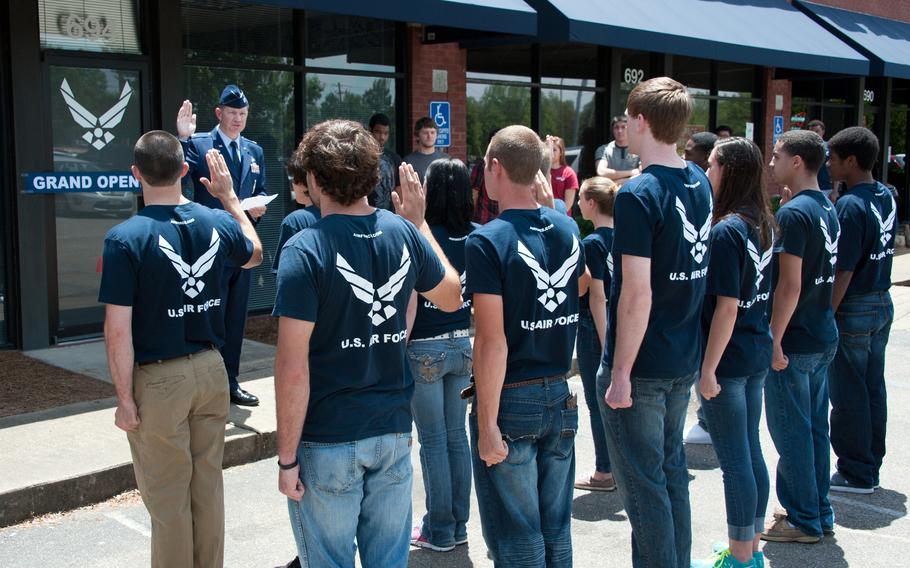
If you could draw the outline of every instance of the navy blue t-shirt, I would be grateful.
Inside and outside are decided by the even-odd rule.
[[[820,190],[805,190],[799,193],[779,209],[776,216],[782,234],[775,247],[775,253],[783,252],[802,258],[801,290],[797,305],[782,339],[782,346],[785,353],[822,353],[838,342],[838,333],[832,309],[832,295],[840,229],[834,206]],[[779,277],[779,266],[774,266],[775,280]]]
[[[587,266],[592,278],[602,280],[605,294],[609,298],[612,275],[612,258],[611,253],[613,241],[613,227],[603,227],[597,229],[582,241]],[[590,309],[590,291],[580,299],[580,308],[583,312]]]
[[[703,171],[693,163],[687,161],[685,169],[651,164],[642,174],[624,184],[617,194],[614,210],[615,223],[613,249],[614,273],[609,304],[608,344],[602,361],[611,369],[616,340],[618,302],[622,284],[622,255],[650,258],[652,305],[647,327],[631,376],[645,378],[672,378],[694,373],[700,368],[701,356],[700,321],[709,259],[708,252],[713,206],[710,184]]]
[[[419,339],[433,337],[456,330],[463,330],[470,328],[471,304],[471,299],[466,297],[460,309],[451,313],[441,311],[435,304],[419,295],[416,317],[410,339]],[[465,245],[468,235],[451,235],[445,227],[440,225],[430,227],[434,237],[455,270],[460,274],[462,285],[462,291],[464,294],[465,272]],[[471,222],[471,231],[477,229],[480,225]]]
[[[406,354],[406,312],[412,289],[422,293],[437,287],[444,275],[444,268],[428,242],[411,223],[386,210],[377,210],[371,214],[360,216],[332,214],[291,238],[284,248],[277,278],[277,295],[273,315],[314,322],[309,348],[310,397],[302,438],[306,441],[332,443],[354,441],[385,434],[411,432],[410,402],[413,391],[413,382]]]
[[[280,229],[279,239],[272,266],[272,273],[277,274],[278,270],[281,252],[283,247],[292,236],[303,230],[316,224],[321,217],[320,209],[314,205],[295,211],[285,217],[281,224]]]
[[[890,289],[896,219],[896,202],[889,189],[879,183],[858,185],[839,197],[836,208],[841,230],[836,269],[854,272],[844,298]]]
[[[566,374],[571,366],[579,312],[578,279],[585,271],[584,249],[572,231],[573,219],[550,208],[541,207],[533,210],[506,209],[499,217],[476,230],[469,236],[466,245],[467,294],[488,294],[501,296],[508,352],[505,384],[537,378]]]
[[[248,262],[253,252],[253,244],[244,236],[238,223],[225,211],[213,209],[194,203],[173,206],[153,205],[145,207],[135,216],[112,228],[105,237],[99,303],[133,307],[132,330],[135,361],[139,363],[173,358],[196,352],[212,344],[220,347],[225,340],[223,304],[219,294],[225,263],[241,266]]]
[[[772,338],[770,332],[770,301],[772,274],[773,243],[762,249],[759,230],[740,215],[734,214],[726,217],[711,229],[710,260],[706,284],[706,296],[703,311],[703,337],[706,342],[716,306],[718,296],[738,299],[738,310],[733,332],[716,370],[717,376],[733,378],[751,375],[770,368],[772,353]]]

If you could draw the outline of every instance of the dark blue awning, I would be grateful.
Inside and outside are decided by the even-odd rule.
[[[539,35],[543,41],[563,41],[588,43],[765,66],[847,74],[867,75],[870,61],[784,0],[527,0],[539,12]]]
[[[481,31],[533,36],[537,34],[537,16],[535,11],[522,0],[259,0],[264,3],[302,9],[309,9],[332,13],[467,29]]]
[[[870,15],[816,4],[799,0],[798,4],[812,17],[858,51],[869,58],[871,66],[871,74],[900,78],[910,79],[910,23],[887,19]]]

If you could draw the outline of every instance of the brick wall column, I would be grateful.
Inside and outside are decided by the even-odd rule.
[[[428,115],[430,101],[449,101],[451,110],[451,145],[446,151],[452,156],[466,161],[466,50],[462,49],[455,43],[424,45],[422,41],[423,28],[412,24],[408,29],[409,53],[409,75],[408,79],[410,107],[409,111],[410,121],[408,131],[402,134],[402,138],[409,141],[404,147],[410,150],[416,147],[416,141],[413,135],[413,125],[420,118]],[[433,69],[447,71],[448,92],[433,92]]]
[[[784,132],[788,131],[791,127],[790,120],[792,113],[792,83],[788,80],[773,80],[774,68],[763,69],[762,84],[763,101],[762,106],[762,135],[760,140],[756,140],[762,151],[766,164],[770,161],[771,153],[773,148],[774,116],[782,115],[784,119]],[[776,194],[779,188],[769,179],[769,189],[772,194]],[[783,104],[781,109],[777,111],[776,104],[778,95],[783,98]]]

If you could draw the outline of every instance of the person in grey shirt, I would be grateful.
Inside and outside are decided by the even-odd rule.
[[[410,164],[417,173],[420,179],[423,184],[425,173],[430,163],[438,159],[445,158],[451,158],[448,154],[435,147],[438,131],[436,123],[430,116],[420,118],[415,124],[414,131],[417,142],[417,150],[404,157],[403,162]]]
[[[627,119],[626,115],[618,115],[613,117],[611,124],[614,140],[608,144],[600,146],[595,152],[595,158],[597,175],[610,178],[620,185],[640,174],[640,160],[639,156],[630,152],[628,148]]]

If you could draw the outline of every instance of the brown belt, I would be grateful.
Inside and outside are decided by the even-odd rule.
[[[553,376],[548,376],[512,383],[507,383],[502,386],[503,390],[526,386],[548,383],[557,383],[566,381],[566,375],[555,375]],[[460,395],[462,399],[468,399],[475,395],[475,385],[473,381],[469,386],[462,390]]]

